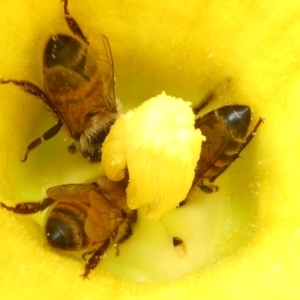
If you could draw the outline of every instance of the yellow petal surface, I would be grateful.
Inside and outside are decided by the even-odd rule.
[[[252,107],[254,123],[260,115],[266,119],[251,143],[243,152],[238,160],[217,180],[219,191],[209,197],[195,189],[187,205],[166,215],[158,221],[150,220],[137,222],[132,239],[120,246],[120,256],[116,258],[113,248],[87,282],[77,276],[82,273],[83,262],[79,259],[63,255],[51,249],[45,241],[43,227],[31,216],[23,217],[1,210],[0,290],[2,299],[299,299],[300,235],[298,173],[300,146],[299,142],[300,78],[299,58],[300,54],[300,5],[298,1],[288,0],[170,1],[120,1],[70,0],[69,9],[93,43],[98,41],[102,32],[109,38],[114,56],[117,95],[122,100],[124,113],[163,91],[196,104],[210,90],[226,77],[232,77],[233,87],[227,91],[221,91],[208,110],[230,103],[240,103]],[[64,132],[34,151],[26,163],[21,163],[27,144],[54,125],[56,121],[39,101],[12,86],[0,86],[1,121],[0,162],[1,179],[0,184],[1,201],[11,204],[42,199],[47,188],[59,184],[89,181],[99,175],[99,165],[88,165],[80,156],[71,156],[65,148],[72,142]],[[50,35],[58,32],[67,34],[60,1],[12,0],[1,2],[1,18],[0,77],[32,80],[43,88],[42,65],[42,52]],[[174,251],[172,241],[173,236],[184,238],[186,250]],[[204,257],[207,263],[210,254],[212,265],[194,263]],[[222,256],[218,249],[231,254]],[[185,274],[180,271],[192,266]]]
[[[169,96],[163,93],[145,102],[140,106],[119,117],[113,126],[102,147],[102,167],[107,177],[111,180],[117,181],[124,178],[124,168],[128,169],[130,180],[126,190],[130,209],[136,209],[147,205],[148,209],[146,217],[156,219],[177,206],[187,195],[191,187],[195,169],[201,150],[201,143],[204,138],[199,129],[194,128],[195,117],[189,103],[177,98]]]

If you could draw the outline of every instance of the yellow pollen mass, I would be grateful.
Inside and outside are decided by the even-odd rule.
[[[195,116],[191,108],[191,103],[178,98],[169,96],[163,93],[146,101],[136,108],[120,116],[112,127],[102,147],[102,168],[110,180],[118,181],[124,178],[127,168],[130,180],[126,191],[128,204],[132,210],[147,205],[148,209],[146,217],[156,219],[177,206],[186,196],[191,186],[197,161],[200,155],[202,141],[206,139],[201,134],[200,130],[194,128]]]

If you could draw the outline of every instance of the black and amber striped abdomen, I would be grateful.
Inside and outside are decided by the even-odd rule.
[[[203,142],[199,160],[198,159],[193,186],[200,178],[208,178],[211,183],[236,159],[236,158],[244,146],[249,128],[251,117],[251,111],[248,106],[238,105],[227,105],[219,108],[206,114],[202,117],[198,118],[195,123],[195,128],[199,128],[204,136],[205,136],[207,141]]]
[[[45,228],[46,232],[47,239],[50,245],[56,248],[69,251],[78,251],[89,248],[93,245],[89,239],[85,231],[85,224],[87,217],[87,213],[90,206],[88,203],[82,202],[56,202],[48,213],[46,220]]]

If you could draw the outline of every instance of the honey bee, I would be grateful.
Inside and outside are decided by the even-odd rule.
[[[8,206],[4,203],[0,203],[0,207],[18,214],[34,214],[49,208],[45,218],[45,231],[47,240],[50,245],[55,248],[66,251],[82,251],[84,260],[87,255],[91,255],[86,263],[83,278],[87,278],[90,272],[96,267],[108,248],[113,242],[115,246],[128,238],[132,233],[132,227],[137,219],[137,215],[136,210],[128,209],[125,187],[122,183],[113,182],[103,178],[98,183],[82,184],[69,184],[52,187],[47,190],[48,197],[39,202],[28,202],[20,203],[13,207]]]
[[[113,60],[110,45],[108,39],[103,35],[100,37],[102,42],[102,48],[97,56],[90,48],[88,41],[77,23],[70,15],[68,9],[68,0],[64,0],[64,14],[66,22],[73,34],[72,36],[61,34],[53,35],[47,43],[44,51],[43,60],[44,91],[30,81],[10,79],[0,81],[1,84],[11,83],[18,86],[28,93],[38,97],[45,103],[48,108],[58,119],[58,123],[45,132],[42,136],[36,139],[28,145],[23,161],[27,160],[28,153],[37,147],[44,141],[51,139],[57,134],[63,125],[67,127],[70,135],[75,141],[69,148],[70,153],[74,153],[78,147],[84,156],[90,158],[91,161],[100,161],[102,143],[109,132],[110,128],[115,121],[118,115],[114,89],[114,75]]]
[[[260,118],[250,133],[249,132],[251,117],[251,110],[249,106],[241,105],[228,105],[209,112],[203,116],[196,119],[195,124],[195,128],[199,128],[207,140],[203,142],[200,155],[195,172],[195,176],[192,185],[193,187],[200,180],[199,186],[201,190],[207,193],[210,193],[219,189],[216,186],[202,183],[204,179],[208,179],[208,181],[212,183],[219,176],[237,159],[242,150],[247,146],[254,136],[263,119]],[[194,113],[198,114],[201,109],[210,101],[214,94],[209,94],[205,102],[194,109]]]

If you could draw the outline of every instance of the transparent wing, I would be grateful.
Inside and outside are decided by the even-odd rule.
[[[92,241],[97,242],[102,242],[111,237],[118,227],[124,220],[123,214],[120,208],[117,207],[112,204],[103,196],[99,190],[97,191],[92,191],[89,193],[90,203],[91,205],[88,211],[88,215],[85,226],[85,230],[88,236]]]
[[[99,54],[99,58],[98,65],[100,81],[102,82],[103,86],[103,96],[105,103],[106,107],[112,112],[117,112],[115,97],[115,87],[114,70],[113,59],[111,50],[109,42],[106,36],[102,35],[102,48]]]

